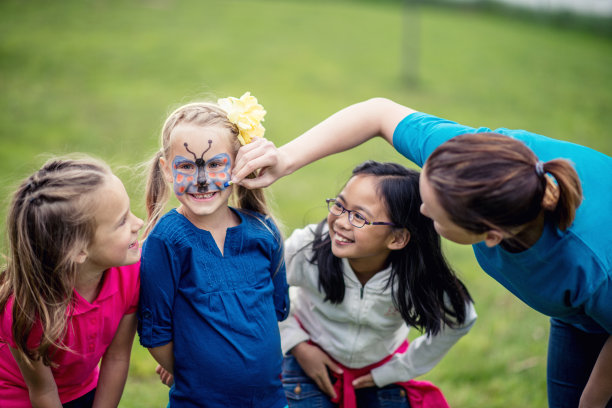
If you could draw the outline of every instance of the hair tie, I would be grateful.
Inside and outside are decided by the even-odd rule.
[[[535,171],[537,175],[537,176],[541,178],[545,174],[544,169],[544,162],[539,160],[535,165]]]

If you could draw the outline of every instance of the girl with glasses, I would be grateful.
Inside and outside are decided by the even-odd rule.
[[[282,348],[285,355],[283,366],[283,382],[290,407],[380,407],[410,407],[410,401],[421,401],[423,407],[446,407],[447,403],[439,389],[427,382],[419,382],[412,379],[431,370],[458,340],[470,330],[476,317],[469,293],[445,261],[441,251],[440,240],[431,221],[420,213],[419,173],[396,164],[368,161],[356,167],[351,177],[336,198],[327,200],[329,213],[325,221],[295,231],[285,243],[285,256],[288,282],[291,286],[291,311],[288,319],[280,323]],[[415,327],[424,334],[408,345],[406,340],[410,327]]]

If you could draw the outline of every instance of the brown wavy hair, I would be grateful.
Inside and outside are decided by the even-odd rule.
[[[477,133],[457,136],[439,146],[428,158],[424,167],[424,173],[436,193],[441,205],[456,224],[472,232],[481,233],[494,228],[510,233],[511,229],[525,224],[535,219],[542,211],[560,230],[566,230],[573,222],[576,210],[582,201],[582,189],[578,175],[570,161],[563,159],[555,159],[542,163],[542,172],[536,171],[537,155],[522,142],[510,137],[494,133]],[[548,184],[548,175],[553,176],[559,189],[559,198],[554,208],[543,208],[542,201]]]
[[[111,171],[104,163],[88,158],[84,159],[53,159],[44,164],[42,168],[21,183],[12,198],[6,223],[9,241],[9,255],[5,271],[0,276],[0,310],[4,310],[11,296],[14,300],[12,311],[12,333],[19,353],[28,361],[42,360],[45,365],[52,365],[52,348],[67,348],[61,343],[68,323],[67,311],[72,304],[77,271],[76,256],[91,243],[96,229],[94,193],[104,184]],[[29,349],[26,344],[34,326],[40,322],[42,329],[42,338],[35,349]]]

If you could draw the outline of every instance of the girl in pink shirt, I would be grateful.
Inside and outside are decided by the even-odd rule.
[[[56,159],[48,162],[19,186],[12,199],[7,221],[10,251],[5,271],[0,276],[0,404],[2,408],[40,407],[114,407],[118,405],[127,376],[131,349],[136,327],[135,314],[139,290],[139,259],[138,232],[144,223],[130,212],[128,195],[122,183],[105,164],[91,159]]]

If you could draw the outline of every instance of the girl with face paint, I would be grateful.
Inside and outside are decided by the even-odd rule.
[[[163,126],[161,149],[153,159],[147,186],[147,202],[148,218],[142,255],[139,330],[141,344],[148,348],[163,370],[174,375],[174,383],[169,394],[170,406],[191,407],[242,407],[283,408],[287,404],[280,378],[282,360],[278,323],[288,314],[288,296],[282,250],[282,238],[268,210],[262,190],[249,190],[229,182],[234,159],[240,146],[237,126],[228,119],[228,112],[212,103],[192,103],[179,108],[170,115]],[[171,189],[180,204],[161,217]]]

